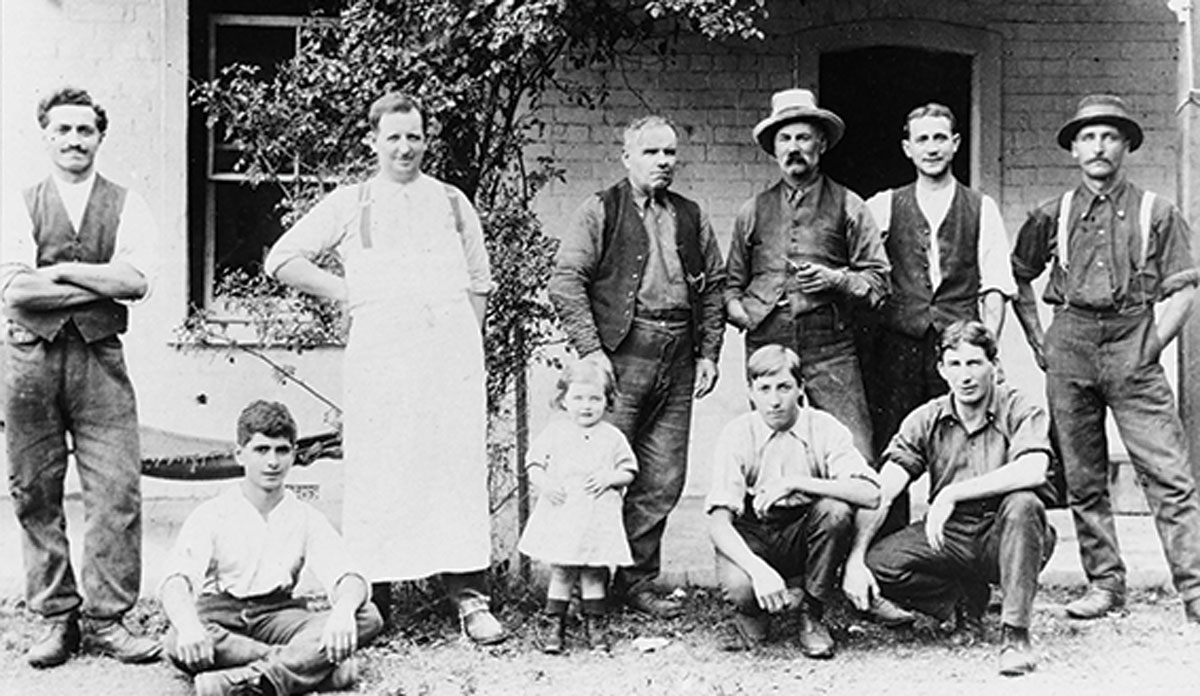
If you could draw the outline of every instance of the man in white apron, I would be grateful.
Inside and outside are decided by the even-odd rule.
[[[423,114],[414,98],[389,92],[370,108],[371,141],[380,171],[369,181],[333,191],[280,238],[266,259],[265,272],[303,291],[346,303],[352,322],[345,358],[345,493],[342,531],[355,559],[364,567],[385,610],[388,583],[440,574],[459,612],[465,634],[480,645],[502,641],[508,634],[490,612],[486,581],[490,550],[486,446],[486,393],[481,328],[492,282],[480,222],[472,205],[459,190],[420,172],[426,145]],[[346,267],[345,279],[319,268],[310,260],[321,251],[336,249]]]

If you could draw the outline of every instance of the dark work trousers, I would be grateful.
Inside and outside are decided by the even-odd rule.
[[[321,644],[322,634],[330,611],[309,611],[305,601],[281,593],[254,598],[239,599],[227,594],[200,596],[197,600],[198,615],[214,642],[214,670],[250,666],[262,674],[280,696],[304,693],[315,690],[337,666],[327,658]],[[373,603],[365,602],[356,613],[358,647],[365,646],[381,632],[382,618]],[[178,658],[176,630],[172,628],[164,639],[164,649],[179,668],[191,672]]]
[[[806,396],[810,405],[829,413],[850,430],[856,447],[868,462],[873,462],[872,430],[852,327],[836,306],[831,304],[794,317],[786,306],[777,307],[755,328],[745,334],[745,349],[747,361],[757,348],[770,344],[777,344],[793,349],[801,361]]]
[[[872,410],[876,462],[880,460],[884,451],[906,416],[919,406],[936,397],[947,393],[949,387],[938,372],[938,347],[940,340],[939,332],[931,326],[921,337],[915,337],[883,327],[879,329],[879,342],[870,371],[876,380],[875,384],[866,386]],[[910,498],[907,490],[894,500],[887,517],[877,535],[881,538],[908,526],[911,513]]]
[[[989,597],[989,584],[999,584],[1003,594],[1001,618],[1005,625],[1022,628],[1029,628],[1039,573],[1048,561],[1055,547],[1056,534],[1047,521],[1044,504],[1032,491],[1016,491],[1002,497],[960,504],[945,525],[943,550],[935,551],[927,541],[924,521],[915,522],[896,533],[877,541],[868,551],[867,563],[885,597],[944,621],[953,617],[955,605],[963,601],[969,614],[983,616]]]
[[[1077,533],[1083,567],[1091,584],[1123,595],[1127,573],[1119,551],[1108,486],[1108,447],[1105,425],[1106,409],[1111,409],[1119,431],[1154,516],[1156,528],[1172,573],[1173,583],[1184,600],[1200,597],[1200,504],[1189,465],[1182,426],[1173,395],[1157,358],[1154,318],[1152,310],[1130,315],[1092,312],[1070,308],[1058,310],[1046,335],[1047,395],[1066,476],[1069,502]]]
[[[789,587],[800,587],[808,598],[824,605],[840,593],[840,572],[853,542],[854,530],[854,508],[844,501],[819,497],[815,502],[777,513],[777,517],[763,521],[754,518],[747,507],[747,517],[735,518],[733,525],[752,552],[777,571]],[[716,555],[716,574],[726,599],[739,612],[752,616],[761,614],[750,575],[718,551]]]
[[[81,609],[87,618],[117,619],[133,605],[140,591],[142,530],[141,526],[140,455],[135,395],[126,371],[121,341],[116,335],[88,344],[70,321],[49,343],[10,321],[7,328],[7,351],[5,424],[10,488],[22,534],[27,596],[31,609],[50,618]],[[63,507],[63,487],[68,464],[68,434],[72,443],[86,514],[81,580],[82,598],[72,566]]]
[[[657,578],[661,565],[661,542],[669,513],[674,509],[683,491],[688,465],[688,443],[694,391],[695,361],[691,321],[661,321],[635,318],[628,334],[616,351],[610,354],[617,382],[617,394],[608,420],[626,436],[637,458],[638,473],[626,492],[623,507],[623,520],[632,555],[633,565],[619,569],[614,580],[614,595],[639,593]]]

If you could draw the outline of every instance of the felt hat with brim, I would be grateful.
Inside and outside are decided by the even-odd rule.
[[[1070,150],[1077,134],[1085,126],[1096,124],[1112,125],[1122,131],[1129,143],[1129,152],[1137,151],[1143,141],[1143,132],[1141,127],[1131,115],[1128,106],[1120,97],[1110,94],[1095,94],[1086,96],[1080,101],[1075,114],[1058,132],[1057,142],[1063,149]]]
[[[808,89],[794,88],[776,92],[771,99],[772,110],[771,115],[754,126],[753,137],[767,154],[774,155],[774,137],[778,129],[786,124],[798,121],[808,121],[816,123],[825,133],[826,147],[831,148],[840,140],[845,130],[844,121],[833,112],[818,107],[813,93]]]

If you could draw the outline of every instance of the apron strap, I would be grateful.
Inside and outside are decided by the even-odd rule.
[[[359,204],[360,230],[360,237],[361,243],[364,249],[371,249],[373,245],[371,233],[371,204],[369,194],[369,181],[364,181],[359,186],[359,193],[358,200]]]

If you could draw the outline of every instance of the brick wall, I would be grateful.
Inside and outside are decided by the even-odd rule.
[[[604,82],[613,93],[606,107],[596,111],[561,103],[548,107],[538,152],[554,155],[567,171],[567,183],[546,190],[538,207],[550,231],[558,230],[583,196],[622,176],[619,134],[623,123],[650,110],[665,113],[681,125],[681,170],[676,189],[701,201],[708,211],[724,245],[738,204],[776,178],[776,167],[749,139],[752,126],[767,113],[771,92],[795,84],[795,32],[833,25],[852,25],[868,20],[922,20],[984,29],[1002,35],[1001,114],[984,114],[984,126],[999,131],[1002,158],[1000,190],[987,191],[1000,200],[1011,233],[1031,206],[1054,195],[1077,177],[1070,158],[1053,144],[1054,134],[1084,92],[1114,91],[1127,97],[1146,129],[1146,145],[1126,162],[1132,178],[1172,199],[1176,195],[1174,109],[1178,27],[1164,0],[1063,0],[1039,2],[1009,2],[998,0],[918,0],[896,1],[812,0],[804,2],[771,1],[766,41],[717,44],[686,42],[677,58],[667,61],[646,58],[607,72],[569,75],[584,83]]]

